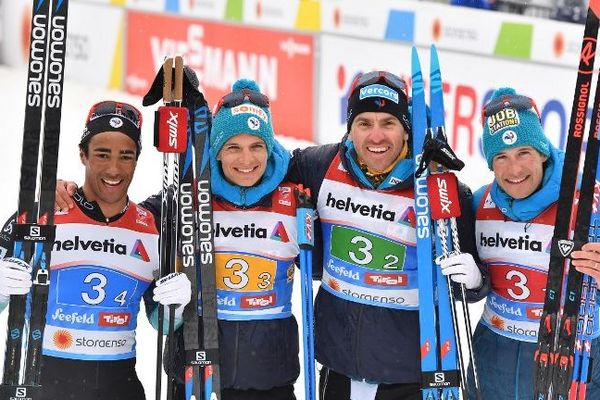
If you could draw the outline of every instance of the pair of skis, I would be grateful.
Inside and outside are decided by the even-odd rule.
[[[587,383],[591,369],[590,352],[595,303],[596,284],[592,278],[583,276],[570,263],[569,257],[572,251],[578,249],[589,240],[598,241],[596,229],[600,219],[597,204],[597,189],[600,184],[600,175],[597,167],[599,151],[598,132],[600,121],[600,87],[597,83],[593,106],[592,119],[588,133],[584,164],[576,214],[572,205],[576,203],[578,176],[585,126],[585,117],[591,91],[600,13],[600,0],[590,0],[582,44],[579,66],[569,128],[551,252],[544,308],[540,324],[534,368],[534,400],[559,399],[585,399]],[[566,287],[562,286],[566,267],[568,271]],[[594,231],[590,236],[590,226]],[[561,311],[561,298],[563,306]]]
[[[24,128],[18,209],[15,230],[13,255],[31,264],[32,268],[33,285],[29,295],[11,296],[9,308],[8,327],[2,384],[0,394],[4,398],[41,398],[40,376],[41,372],[42,342],[46,315],[49,279],[49,270],[51,251],[54,240],[54,210],[56,175],[58,156],[67,31],[68,0],[33,0]]]
[[[163,186],[161,206],[161,277],[167,277],[175,270],[185,273],[192,285],[192,299],[184,309],[183,338],[185,353],[185,398],[199,400],[219,400],[221,396],[219,362],[212,209],[210,185],[209,148],[210,113],[204,96],[198,91],[198,80],[190,69],[186,71],[181,57],[166,59],[143,103],[147,107],[163,98],[164,105],[156,112],[155,127],[155,144],[159,151],[164,153],[163,168]],[[159,334],[157,346],[156,399],[161,397],[162,339],[164,319],[164,309],[160,306],[158,324]],[[175,353],[174,318],[174,307],[169,308],[169,355],[173,358]],[[174,393],[174,377],[169,377],[166,398],[171,399]]]
[[[467,365],[462,356],[462,342],[465,335],[477,389],[478,384],[472,349],[470,319],[464,285],[459,285],[461,294],[462,310],[457,309],[453,285],[448,277],[444,277],[438,264],[442,259],[460,251],[456,220],[460,213],[457,177],[446,169],[461,169],[464,165],[454,154],[448,145],[444,129],[444,111],[441,75],[436,47],[431,46],[430,87],[431,124],[428,124],[423,76],[416,48],[412,51],[412,124],[413,153],[418,167],[414,181],[417,246],[422,379],[422,399],[427,400],[455,400],[467,398]],[[466,326],[462,335],[458,320],[459,311],[463,316]]]

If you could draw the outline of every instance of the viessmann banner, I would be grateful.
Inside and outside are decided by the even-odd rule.
[[[227,25],[193,19],[131,11],[127,15],[126,67],[125,88],[132,93],[144,95],[167,55],[182,54],[185,62],[195,70],[200,82],[200,87],[212,108],[219,98],[230,91],[232,83],[241,78],[250,78],[256,80],[265,94],[270,98],[275,133],[309,140],[313,139],[313,37],[309,35]]]

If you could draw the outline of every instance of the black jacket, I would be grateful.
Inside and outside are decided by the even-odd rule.
[[[315,301],[315,352],[317,360],[330,369],[353,378],[380,383],[415,383],[421,381],[419,324],[418,312],[378,307],[347,301],[337,297],[320,288]],[[344,158],[344,149],[342,144],[328,144],[294,151],[289,173],[288,180],[303,184],[311,189],[313,199],[317,199],[326,172],[337,153],[342,149],[342,160],[355,182],[359,182]],[[460,200],[462,215],[458,222],[462,251],[472,254],[478,263],[473,228],[474,217],[471,207],[471,192],[465,185],[460,184]],[[322,233],[318,222],[315,227],[314,274],[318,279],[322,273],[323,250],[321,245]],[[482,299],[487,293],[489,286],[489,280],[483,270],[484,284],[479,291],[468,291],[468,300],[475,301]],[[405,189],[414,186],[411,178],[397,184],[393,189]]]

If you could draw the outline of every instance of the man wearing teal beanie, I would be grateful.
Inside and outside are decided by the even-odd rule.
[[[553,146],[544,133],[539,113],[533,99],[517,94],[513,88],[497,89],[482,111],[484,156],[495,177],[493,182],[480,188],[473,196],[473,206],[475,214],[475,235],[479,257],[488,268],[491,281],[491,289],[473,339],[482,399],[533,399],[533,368],[541,312],[543,308],[550,255],[549,250],[553,235],[557,203],[565,154]],[[587,399],[600,399],[600,369],[594,368],[587,390]],[[600,332],[596,323],[592,348],[592,357],[596,358],[600,355],[598,339]],[[571,255],[586,263],[590,256],[588,251],[577,251]],[[470,386],[470,398],[475,398],[475,388]]]

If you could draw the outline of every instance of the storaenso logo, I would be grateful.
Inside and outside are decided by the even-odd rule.
[[[123,255],[128,255],[127,245],[116,243],[114,238],[103,240],[105,241],[91,240],[82,240],[78,235],[72,240],[55,241],[53,245],[53,251],[67,251],[90,250],[96,252],[102,252]]]
[[[529,240],[529,235],[519,236],[517,238],[503,237],[498,233],[494,236],[485,236],[481,232],[480,239],[480,245],[483,247],[498,247],[521,250],[538,252],[542,252],[542,241]]]
[[[52,20],[51,41],[48,68],[48,79],[47,106],[51,108],[59,108],[61,105],[62,83],[63,73],[63,62],[65,49],[66,29],[66,20],[64,16],[53,16]]]
[[[218,222],[215,227],[215,237],[229,237],[242,238],[240,237],[249,238],[259,238],[263,239],[267,238],[268,233],[267,229],[258,227],[254,223],[243,225],[243,227],[238,226],[228,227],[223,226]]]
[[[383,209],[383,204],[366,205],[359,203],[354,203],[350,197],[344,199],[337,199],[332,196],[330,191],[327,196],[326,206],[344,211],[349,211],[354,214],[358,214],[369,217],[393,222],[395,221],[396,213],[392,211]]]
[[[43,87],[41,82],[43,78],[45,45],[46,37],[47,16],[43,15],[34,15],[33,24],[31,33],[32,37],[32,41],[30,47],[30,56],[29,71],[28,88],[27,105],[31,107],[41,107],[42,99],[42,91]]]
[[[194,222],[193,205],[193,189],[191,183],[182,183],[180,191],[180,206],[181,224],[180,228],[182,249],[181,250],[183,255],[182,262],[184,268],[191,267],[194,265],[194,230],[193,226]]]

